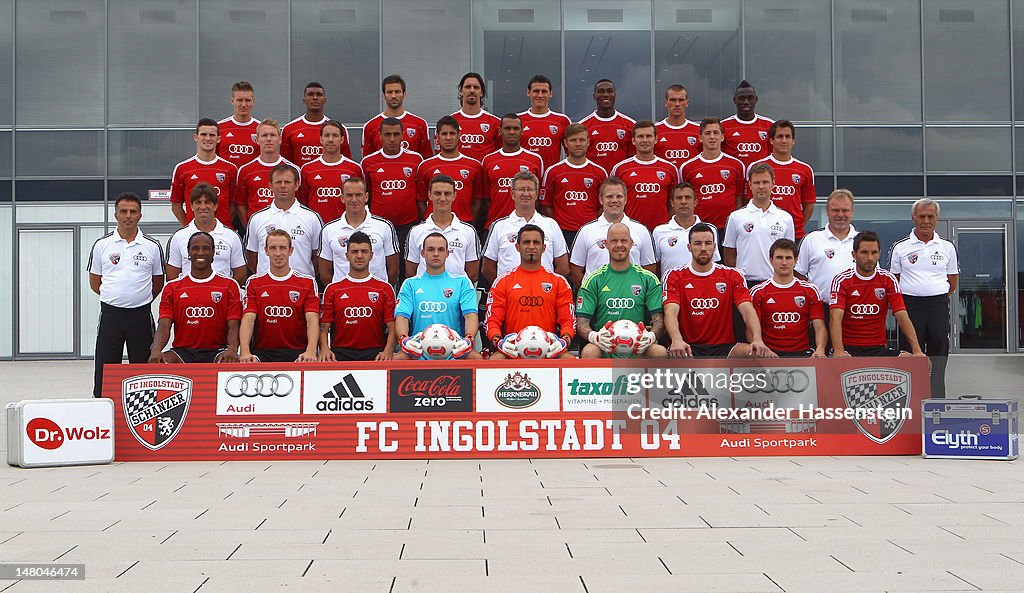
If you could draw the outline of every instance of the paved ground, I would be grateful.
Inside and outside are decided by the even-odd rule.
[[[1024,463],[932,460],[907,457],[536,460],[127,464],[55,469],[0,468],[0,562],[85,562],[88,580],[76,582],[0,581],[2,592],[204,593],[269,592],[621,592],[826,593],[1024,591]],[[86,394],[92,389],[89,362],[0,363],[5,386],[0,402]],[[1024,356],[957,356],[949,365],[949,392],[1019,397],[1024,383]]]

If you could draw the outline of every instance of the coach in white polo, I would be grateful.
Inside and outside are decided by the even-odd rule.
[[[361,231],[370,237],[373,256],[370,261],[369,273],[374,277],[395,286],[398,280],[399,252],[397,233],[392,223],[382,217],[371,215],[367,206],[368,197],[364,180],[358,177],[350,177],[342,183],[342,199],[346,209],[338,219],[326,225],[323,229],[317,266],[321,282],[325,285],[341,280],[348,274],[350,266],[346,255],[348,238],[356,231]]]
[[[627,188],[625,183],[617,177],[608,177],[599,187],[599,199],[603,212],[598,218],[582,226],[579,230],[573,243],[570,259],[570,274],[569,279],[574,289],[578,290],[584,278],[609,262],[609,257],[605,245],[609,226],[620,222],[628,227],[633,243],[630,253],[630,262],[657,274],[657,267],[651,234],[645,226],[625,215],[625,209]]]
[[[931,385],[931,398],[945,398],[944,372],[949,351],[950,320],[949,297],[957,289],[959,273],[958,259],[954,244],[940,237],[935,231],[940,212],[939,204],[932,199],[924,198],[913,203],[911,211],[914,228],[908,236],[896,242],[890,250],[890,272],[897,276],[908,314],[914,327],[918,343],[932,362]],[[899,338],[901,349],[907,342],[902,333]]]
[[[480,243],[475,227],[458,219],[452,211],[452,205],[455,195],[455,180],[446,175],[437,175],[431,179],[428,191],[428,196],[432,205],[432,214],[423,222],[410,229],[406,248],[405,277],[411,277],[426,271],[426,265],[421,256],[424,239],[432,233],[438,233],[445,237],[448,242],[449,253],[445,263],[447,271],[453,275],[466,275],[472,283],[476,283],[479,273]]]
[[[731,213],[727,222],[722,251],[725,266],[736,267],[743,274],[749,287],[773,277],[774,271],[769,258],[770,247],[777,240],[783,238],[794,240],[795,230],[792,216],[772,203],[771,194],[774,184],[774,172],[768,163],[763,162],[752,165],[748,175],[748,186],[753,197],[746,206]]]
[[[296,271],[314,278],[314,259],[320,247],[320,239],[323,226],[321,219],[317,213],[299,203],[295,198],[295,192],[298,186],[298,172],[291,164],[281,163],[273,168],[270,173],[270,184],[275,200],[266,207],[252,214],[247,225],[246,242],[246,260],[249,268],[255,275],[268,271],[270,267],[269,258],[263,248],[268,233],[277,228],[285,229],[292,236],[294,250],[290,258],[290,267]]]
[[[539,179],[530,171],[522,171],[514,176],[511,189],[515,209],[511,214],[494,222],[491,226],[487,236],[481,268],[481,274],[492,281],[520,265],[520,254],[516,248],[518,230],[527,224],[533,224],[543,229],[546,248],[542,254],[541,266],[549,271],[565,276],[569,273],[568,254],[563,234],[554,219],[543,216],[536,209],[536,204],[539,194]]]
[[[685,181],[672,188],[669,203],[670,218],[668,222],[655,227],[652,232],[655,256],[663,284],[671,270],[689,265],[692,260],[692,254],[689,250],[689,233],[693,226],[702,221],[694,213],[696,202],[696,195],[694,187]],[[717,228],[710,225],[716,246],[712,259],[713,263],[721,261],[718,245]]]
[[[817,287],[821,301],[827,305],[830,298],[830,288],[835,277],[840,273],[854,267],[853,242],[857,232],[851,223],[854,212],[854,195],[848,190],[839,188],[833,191],[829,196],[826,203],[826,214],[829,222],[825,227],[807,234],[801,242],[795,272],[798,278],[809,281]]]
[[[213,237],[215,245],[213,268],[215,273],[235,279],[241,286],[246,280],[246,263],[241,240],[236,232],[219,221],[216,217],[218,198],[215,187],[206,183],[199,183],[192,189],[189,200],[194,218],[188,225],[174,233],[168,242],[166,272],[167,280],[173,280],[182,275],[188,275],[191,268],[191,262],[187,253],[188,239],[197,232],[207,232]]]
[[[100,312],[95,349],[94,397],[101,397],[103,364],[120,364],[126,344],[130,363],[146,363],[149,357],[148,351],[153,338],[154,326],[150,305],[164,285],[164,261],[160,244],[153,238],[143,233],[138,226],[141,216],[141,201],[135,193],[122,193],[115,201],[115,216],[117,228],[95,242],[91,250],[87,266],[91,289],[100,296]]]

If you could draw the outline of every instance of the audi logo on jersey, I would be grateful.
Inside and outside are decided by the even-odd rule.
[[[586,201],[589,199],[589,195],[585,192],[581,191],[567,191],[565,194],[564,199],[571,202],[576,201]]]
[[[255,153],[255,147],[251,145],[236,144],[232,144],[228,146],[228,153],[238,155],[250,155]]]
[[[606,306],[611,309],[629,309],[635,307],[635,300],[631,298],[610,298],[605,301]]]
[[[619,142],[599,142],[595,144],[595,150],[598,152],[613,152],[619,150]]]
[[[264,310],[264,316],[271,318],[290,318],[293,314],[293,310],[291,307],[273,306],[267,306]]]
[[[266,187],[258,188],[256,193],[258,197],[263,198],[274,198],[274,195],[271,189]]]
[[[637,193],[649,194],[652,193],[657,193],[661,192],[661,184],[657,183],[639,183],[634,186],[634,191]]]
[[[796,195],[796,188],[793,186],[783,186],[775,185],[772,192],[773,197],[776,196],[792,196]]]
[[[317,189],[317,196],[323,198],[340,198],[342,195],[342,191],[340,188],[328,187],[322,187]]]
[[[484,136],[480,134],[463,134],[460,136],[462,143],[467,144],[483,144],[486,140]]]
[[[543,137],[532,137],[527,140],[527,145],[531,147],[545,147],[552,146],[552,139]]]
[[[693,298],[690,302],[691,309],[700,310],[715,309],[719,307],[720,301],[716,298]]]
[[[760,143],[743,142],[737,144],[737,151],[741,153],[746,153],[759,152],[763,149]]]
[[[212,318],[215,313],[214,307],[189,307],[185,309],[185,316],[193,319],[208,318]]]
[[[543,305],[544,301],[542,297],[532,297],[524,296],[519,298],[519,305],[524,306],[534,307]]]
[[[800,313],[794,312],[774,312],[771,317],[772,322],[777,324],[786,323],[795,323],[800,321],[801,317]]]
[[[382,180],[380,183],[380,190],[402,190],[406,189],[407,185],[406,181],[401,179],[393,180]]]
[[[320,146],[306,145],[308,146],[302,146],[299,153],[303,156],[320,156],[322,153],[322,147]]]
[[[854,304],[850,306],[850,311],[852,315],[877,315],[880,311],[880,306],[877,304]]]
[[[725,184],[719,183],[717,184],[706,184],[700,186],[699,190],[702,195],[715,194],[723,193],[727,190]]]
[[[371,318],[373,311],[371,307],[346,307],[344,310],[344,316],[347,318]]]
[[[447,311],[447,303],[443,302],[429,301],[425,301],[418,304],[418,311],[425,313],[441,313]]]
[[[665,151],[665,158],[673,160],[690,159],[690,151],[686,149],[671,149]]]
[[[508,188],[512,187],[513,183],[513,178],[509,177],[505,177],[497,179],[497,186],[500,188]]]

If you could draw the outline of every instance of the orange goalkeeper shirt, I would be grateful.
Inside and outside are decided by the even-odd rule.
[[[501,277],[493,284],[488,297],[487,316],[487,336],[494,342],[509,333],[517,332],[530,325],[538,326],[564,338],[571,338],[575,331],[575,317],[572,290],[564,277],[542,268],[534,271],[527,271],[518,266]]]

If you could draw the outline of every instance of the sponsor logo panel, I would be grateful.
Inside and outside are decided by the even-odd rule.
[[[301,375],[299,371],[262,370],[246,372],[217,372],[217,415],[225,415],[299,414],[300,409],[300,395]]]
[[[866,368],[842,373],[840,379],[843,398],[848,408],[855,409],[885,409],[898,410],[909,406],[911,395],[911,375],[907,371],[889,368]],[[856,419],[852,420],[862,434],[878,444],[885,443],[897,434],[907,419],[901,415],[894,419]]]
[[[555,368],[531,368],[518,370],[500,369],[480,369],[476,371],[476,386],[477,412],[558,412],[560,408],[559,401],[559,371]]]
[[[179,432],[186,419],[193,391],[193,381],[189,378],[172,375],[153,374],[129,377],[123,380],[121,397],[126,423],[132,435],[140,444],[153,451],[159,450],[169,444]]]
[[[637,376],[645,370],[638,368],[629,369],[611,368],[567,368],[562,371],[561,390],[563,412],[600,412],[625,411],[632,405],[644,406],[646,402],[646,389],[639,387],[632,390],[637,393],[630,393],[629,376]]]
[[[302,414],[384,414],[387,410],[387,370],[365,370],[335,371],[306,371],[304,374]]]
[[[431,413],[440,412],[473,412],[473,371],[469,369],[414,369],[412,370],[390,370],[389,407],[391,412]]]

